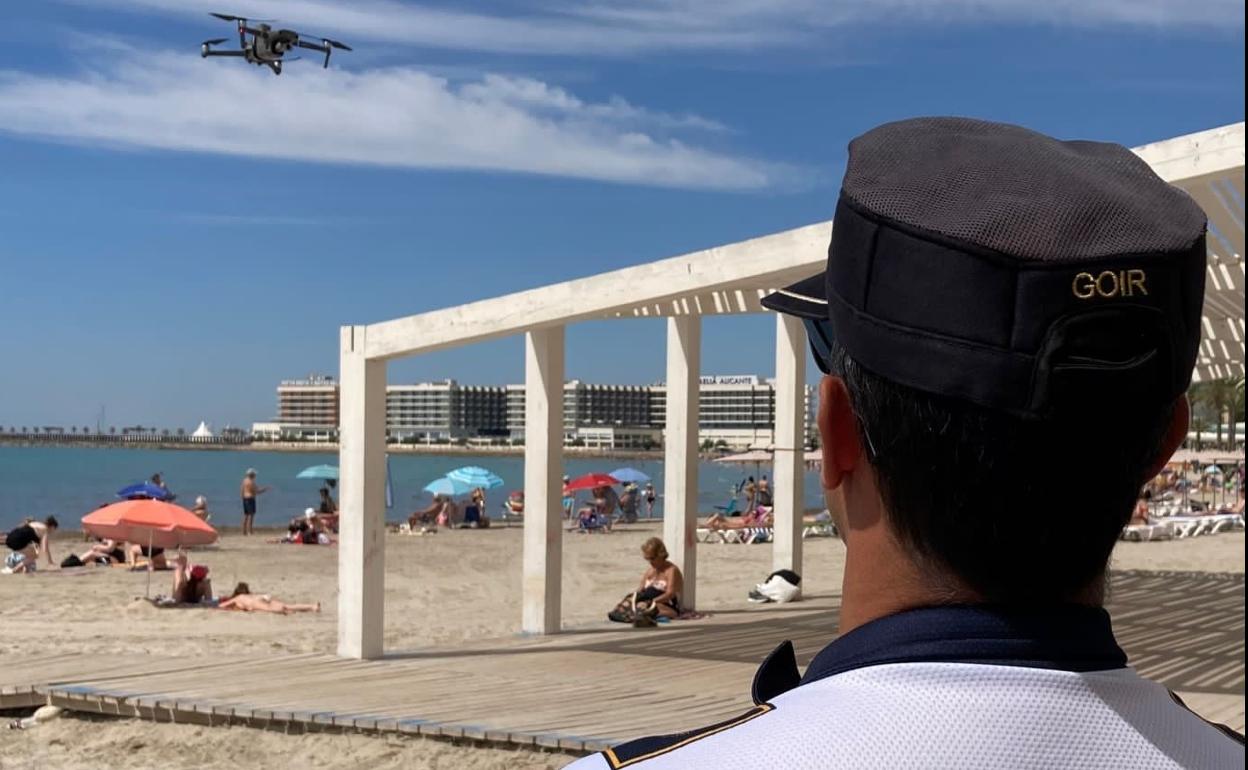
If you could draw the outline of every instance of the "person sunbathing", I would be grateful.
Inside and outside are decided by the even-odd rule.
[[[109,566],[126,562],[126,553],[121,544],[111,539],[99,539],[90,546],[89,550],[76,556],[83,565],[94,565]]]
[[[204,565],[190,565],[186,552],[179,552],[173,559],[174,570],[171,597],[177,604],[200,604],[213,599],[211,582],[208,578],[209,568]]]
[[[409,527],[415,529],[423,525],[426,526],[436,523],[438,518],[444,507],[445,503],[441,495],[435,495],[432,503],[424,509],[411,513],[408,518]]]
[[[714,530],[734,530],[755,527],[768,527],[773,526],[773,514],[769,511],[749,513],[736,517],[731,517],[717,513],[710,516],[703,525]]]
[[[126,563],[132,569],[141,566],[139,562],[140,558],[147,559],[153,570],[166,570],[170,568],[163,548],[131,543],[127,546],[126,555]]]
[[[249,612],[265,612],[277,614],[287,614],[303,612],[321,612],[321,606],[319,602],[312,604],[287,604],[266,594],[262,595],[251,594],[248,584],[244,582],[240,582],[229,597],[223,600],[217,605],[219,609]]]

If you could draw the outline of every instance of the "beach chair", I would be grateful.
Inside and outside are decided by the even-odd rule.
[[[1120,539],[1128,541],[1145,542],[1153,540],[1169,540],[1173,535],[1171,523],[1151,523],[1153,524],[1129,525],[1123,528]]]
[[[1173,516],[1166,520],[1172,529],[1173,536],[1180,539],[1199,536],[1209,531],[1214,523],[1212,516]]]
[[[512,522],[517,522],[523,525],[524,519],[524,515],[522,511],[515,511],[508,501],[504,501],[501,505],[502,510],[501,519],[505,526],[510,526]]]
[[[832,521],[831,513],[826,510],[812,517],[804,517],[803,522],[803,539],[811,537],[824,537],[837,536],[836,528]]]

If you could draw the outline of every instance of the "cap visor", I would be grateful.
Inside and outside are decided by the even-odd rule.
[[[817,320],[824,320],[828,318],[828,303],[825,295],[826,290],[825,273],[820,273],[772,293],[762,298],[761,304],[768,309],[782,313]]]

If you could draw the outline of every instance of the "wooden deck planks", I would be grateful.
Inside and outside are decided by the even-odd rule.
[[[725,614],[706,620],[643,632],[597,626],[547,638],[519,637],[470,643],[454,650],[429,650],[372,661],[348,661],[319,653],[224,660],[165,659],[148,656],[33,656],[0,666],[0,707],[23,707],[48,701],[76,710],[209,725],[236,722],[286,729],[343,729],[450,737],[579,752],[595,750],[638,735],[677,731],[718,721],[748,708],[750,684],[757,664],[780,639],[793,638],[803,663],[831,636],[837,606],[835,597],[819,597],[800,604]],[[1178,691],[1189,706],[1210,720],[1244,730],[1243,576],[1130,573],[1115,576],[1110,607],[1120,640],[1139,672]]]

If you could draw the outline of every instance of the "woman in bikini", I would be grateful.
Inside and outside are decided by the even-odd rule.
[[[648,568],[643,574],[637,593],[637,612],[645,611],[672,619],[680,617],[680,595],[683,588],[683,577],[680,569],[669,560],[669,555],[663,541],[655,536],[643,543],[641,550],[642,555],[649,564]]]
[[[265,612],[277,614],[287,614],[303,612],[321,612],[321,606],[319,602],[312,604],[288,604],[274,598],[270,595],[259,595],[251,594],[248,584],[240,582],[229,597],[221,601],[218,605],[218,609],[248,612]]]

